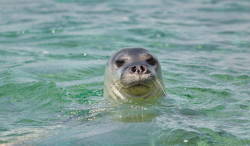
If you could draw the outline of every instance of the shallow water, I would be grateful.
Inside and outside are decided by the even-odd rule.
[[[250,2],[246,0],[231,1],[227,0],[178,0],[174,1],[166,0],[147,0],[141,1],[129,0],[125,1],[117,0],[42,0],[0,0],[0,144],[35,145],[191,145],[250,145],[250,11]],[[112,53],[124,47],[146,47],[157,56],[161,62],[167,95],[159,104],[147,107],[135,106],[114,107],[109,105],[103,95],[103,75],[106,62]]]

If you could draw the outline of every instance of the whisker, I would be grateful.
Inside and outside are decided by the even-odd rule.
[[[156,85],[160,86],[161,90],[163,91],[164,95],[167,95],[163,85],[161,83],[159,79],[157,78],[156,77],[156,82],[153,83],[157,83],[154,85],[158,86]]]
[[[123,100],[127,99],[124,97],[126,96],[122,94],[122,88],[125,88],[121,85],[120,81],[114,81],[113,84],[114,85],[112,91],[113,89],[113,93],[114,91],[116,95],[119,95],[117,96]]]

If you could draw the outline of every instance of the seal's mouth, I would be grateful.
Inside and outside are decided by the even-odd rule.
[[[125,88],[126,92],[131,95],[136,97],[140,97],[146,95],[150,92],[150,86],[146,84],[142,83],[135,83],[131,84]]]
[[[148,88],[150,87],[146,84],[142,83],[135,83],[131,85],[130,84],[129,88]]]
[[[149,78],[145,79],[142,79],[132,80],[129,82],[120,82],[123,84],[124,88],[132,88],[135,87],[133,88],[140,87],[150,87],[151,83],[152,85],[153,79],[154,78]]]
[[[122,73],[121,79],[120,79],[123,90],[123,94],[124,94],[130,97],[134,97],[139,98],[137,97],[143,98],[141,97],[146,97],[150,94],[151,94],[154,84],[155,77],[152,73],[146,74],[136,74],[124,73],[123,75]]]

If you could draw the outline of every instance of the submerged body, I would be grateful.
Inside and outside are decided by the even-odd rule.
[[[164,85],[162,80],[161,69],[160,65],[157,59],[145,49],[141,48],[125,48],[114,54],[109,60],[107,64],[105,72],[104,91],[104,96],[109,97],[115,101],[122,101],[126,102],[135,101],[140,101],[144,102],[149,101],[154,101],[160,97],[165,95],[164,89]]]

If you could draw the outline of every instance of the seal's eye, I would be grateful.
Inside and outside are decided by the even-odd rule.
[[[151,65],[155,65],[157,63],[155,59],[152,57],[151,57],[145,61],[147,62],[147,63]]]
[[[124,60],[116,60],[115,62],[117,67],[121,67],[125,62]]]

